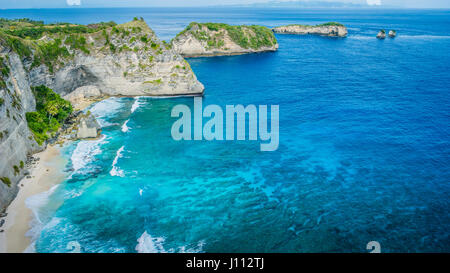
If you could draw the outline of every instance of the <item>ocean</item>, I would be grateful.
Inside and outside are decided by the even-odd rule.
[[[379,241],[382,252],[450,252],[450,113],[450,10],[320,9],[291,10],[275,9],[193,8],[131,9],[0,10],[0,17],[15,18],[27,17],[52,22],[90,23],[113,20],[120,24],[141,15],[161,39],[169,41],[191,21],[239,24],[256,24],[272,27],[291,23],[314,24],[335,21],[345,24],[350,32],[347,38],[331,38],[312,36],[278,35],[279,48],[278,52],[237,56],[187,59],[199,79],[205,86],[204,105],[280,105],[280,139],[278,151],[261,152],[256,141],[173,141],[170,128],[176,119],[171,117],[171,109],[178,104],[193,105],[193,98],[110,98],[89,108],[103,126],[103,138],[93,141],[79,141],[64,145],[63,155],[70,159],[66,171],[69,178],[48,192],[33,197],[27,202],[37,216],[29,233],[34,238],[30,249],[39,252],[69,252],[75,244],[84,252],[368,252],[366,246],[369,241]],[[381,28],[398,30],[396,39],[377,40],[375,36]]]

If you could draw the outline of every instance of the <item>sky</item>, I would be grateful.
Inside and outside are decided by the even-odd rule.
[[[216,5],[239,4],[249,4],[257,2],[269,2],[269,0],[0,0],[0,8],[4,9],[17,8],[52,8],[75,7],[124,7],[165,6],[169,7],[180,6],[201,6]],[[349,3],[366,3],[373,6],[382,5],[395,6],[407,8],[450,8],[450,0],[316,0],[319,1],[344,2]],[[280,2],[291,1],[293,0],[275,0]],[[313,0],[299,0],[302,1],[315,1]]]

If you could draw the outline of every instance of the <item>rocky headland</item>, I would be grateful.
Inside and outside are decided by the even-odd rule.
[[[154,33],[142,19],[135,18],[132,22],[118,25],[113,22],[87,25],[63,24],[46,25],[41,22],[26,19],[14,20],[1,20],[0,25],[0,212],[6,208],[18,193],[18,183],[27,173],[26,162],[30,155],[45,149],[47,143],[60,141],[62,136],[76,137],[79,124],[86,129],[77,137],[94,137],[94,129],[99,133],[94,121],[88,116],[74,115],[74,109],[82,109],[92,102],[111,96],[160,96],[199,95],[203,94],[204,87],[197,79],[186,60],[168,44],[159,40]],[[78,121],[67,124],[72,117]]]
[[[177,35],[170,43],[175,51],[183,56],[188,57],[218,56],[225,55],[235,55],[273,51],[278,50],[278,44],[276,39],[271,30],[263,26],[252,25],[248,26],[244,25],[240,26],[236,26],[219,23],[199,23],[193,22],[184,30]]]
[[[312,26],[313,25],[305,25],[295,24],[277,27],[273,28],[273,32],[281,34],[287,34],[308,35],[306,34],[317,35],[335,37],[345,37],[348,33],[347,28],[343,25],[339,23],[333,22],[326,23]]]

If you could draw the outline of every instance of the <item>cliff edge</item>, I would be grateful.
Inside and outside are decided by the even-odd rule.
[[[184,56],[189,57],[216,56],[227,55],[236,55],[261,52],[276,51],[279,47],[276,39],[272,32],[266,27],[254,25],[250,26],[235,26],[219,23],[199,23],[193,22],[184,30],[175,37],[171,42],[174,50],[178,53]]]

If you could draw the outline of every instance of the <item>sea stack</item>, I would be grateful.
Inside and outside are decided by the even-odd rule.
[[[392,38],[396,37],[396,31],[394,30],[390,30],[388,34],[390,38]]]
[[[79,120],[79,123],[77,133],[77,139],[95,138],[99,137],[101,132],[101,127],[93,115],[89,112],[86,114],[81,116]]]
[[[272,31],[267,27],[255,25],[248,26],[244,25],[238,26],[230,25],[219,23],[199,23],[193,22],[184,30],[177,35],[171,42],[172,46],[176,53],[186,57],[199,57],[210,56],[233,55],[274,51],[278,50],[278,43]]]
[[[385,39],[386,37],[386,33],[384,29],[380,30],[376,37],[379,39]]]
[[[309,25],[303,25],[295,24],[277,27],[273,28],[273,32],[281,34],[287,34],[308,35],[306,34],[317,35],[335,37],[343,37],[347,36],[348,32],[347,28],[343,25],[339,23],[333,22],[329,22],[322,24],[313,26]]]

